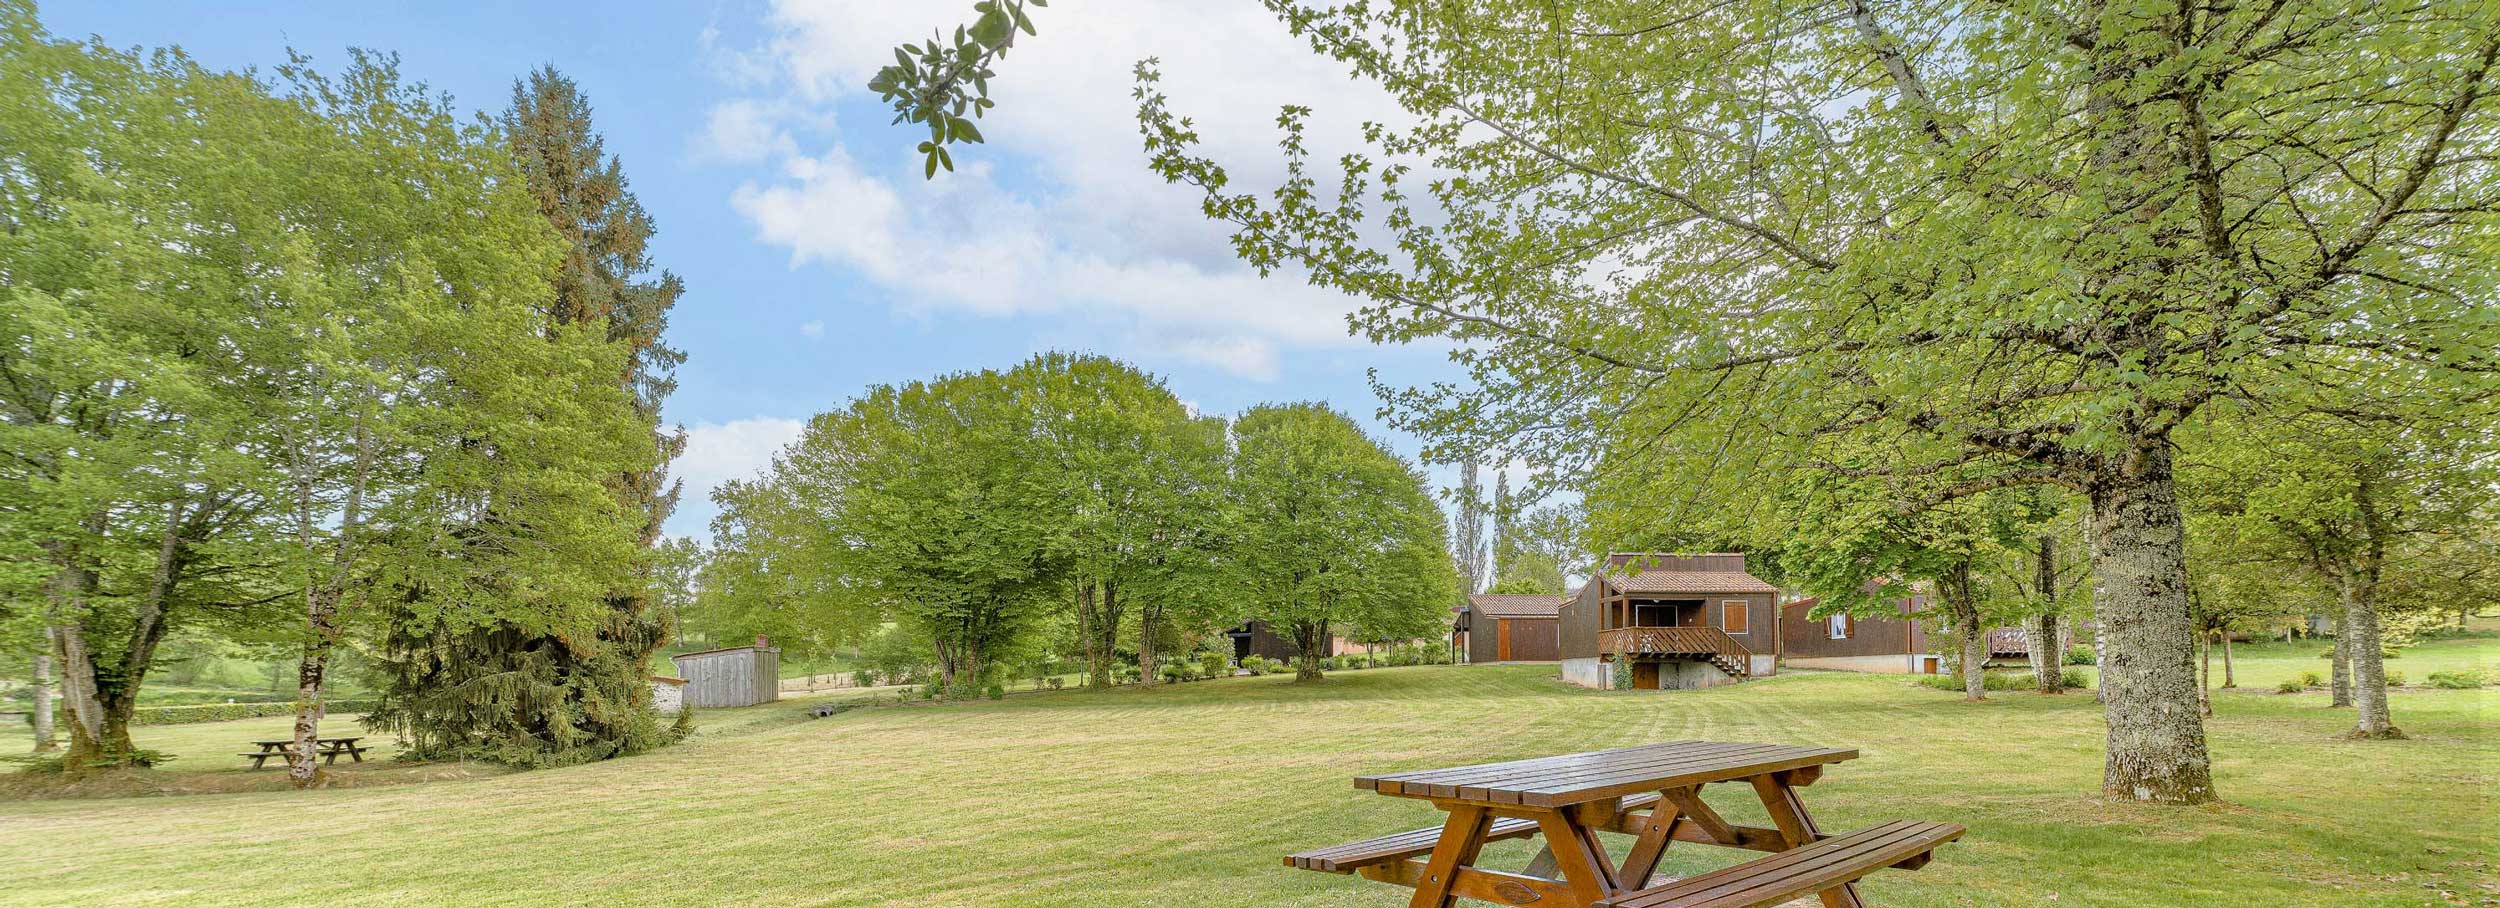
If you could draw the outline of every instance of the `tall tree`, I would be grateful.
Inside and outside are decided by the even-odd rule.
[[[1480,461],[1469,457],[1460,464],[1460,483],[1455,493],[1455,516],[1452,535],[1453,556],[1463,597],[1481,591],[1490,580],[1485,520],[1487,505],[1479,477]]]
[[[2358,710],[2352,738],[2402,738],[2390,715],[2382,653],[2383,583],[2405,569],[2404,557],[2426,538],[2485,526],[2483,513],[2500,481],[2500,438],[2494,438],[2495,415],[2488,400],[2449,401],[2455,418],[2436,421],[2395,421],[2371,416],[2393,408],[2368,399],[2380,395],[2436,399],[2438,389],[2420,387],[2418,377],[2381,374],[2323,391],[2314,405],[2289,415],[2229,408],[2213,431],[2230,441],[2200,447],[2197,477],[2216,521],[2229,524],[2225,540],[2237,540],[2241,555],[2304,567],[2334,592],[2337,603],[2337,650],[2346,665],[2351,703]],[[2230,613],[2216,609],[2213,630],[2227,631]]]
[[[34,602],[68,720],[66,764],[79,769],[139,762],[128,727],[159,645],[174,628],[205,619],[273,625],[286,619],[265,560],[241,555],[267,547],[268,465],[238,453],[261,428],[253,414],[268,391],[228,333],[282,288],[297,247],[295,225],[265,199],[265,191],[301,178],[298,113],[246,78],[209,73],[179,54],[144,54],[50,39],[24,4],[0,3],[0,275],[0,451],[0,550],[10,602]]]
[[[1244,594],[1255,616],[1292,633],[1298,652],[1297,679],[1321,679],[1320,660],[1338,627],[1358,627],[1384,638],[1433,634],[1452,597],[1456,573],[1449,561],[1446,520],[1432,500],[1421,474],[1337,413],[1320,404],[1262,405],[1243,414],[1235,425],[1234,498],[1242,518],[1236,551]]]
[[[1069,591],[1092,685],[1108,687],[1124,610],[1142,606],[1154,609],[1155,615],[1140,614],[1138,646],[1142,679],[1154,683],[1153,627],[1172,603],[1174,573],[1207,569],[1202,559],[1175,559],[1177,544],[1219,527],[1222,515],[1216,496],[1223,464],[1220,434],[1210,435],[1160,381],[1125,364],[1102,357],[1047,352],[1017,367],[1007,377],[1032,401],[1028,415],[1032,456],[1047,460],[1063,487],[1056,497],[1069,514]],[[1166,597],[1151,603],[1138,599],[1152,586]]]
[[[2218,398],[2272,401],[2361,361],[2415,364],[2446,382],[2488,381],[2495,330],[2493,239],[2491,68],[2500,54],[2500,21],[2481,0],[2429,0],[2394,16],[2373,2],[2187,5],[2164,1],[1858,3],[1809,19],[1772,0],[1557,5],[1545,2],[1307,4],[1267,0],[1289,29],[1394,95],[1412,119],[1368,131],[1369,153],[1317,155],[1345,165],[1331,193],[1321,190],[1298,106],[1283,115],[1286,178],[1271,194],[1245,189],[1207,157],[1143,64],[1137,94],[1151,167],[1202,190],[1207,214],[1235,225],[1240,256],[1373,301],[1355,323],[1377,341],[1446,336],[1483,383],[1392,393],[1398,424],[1465,450],[1494,437],[1565,481],[1601,468],[1653,479],[1659,499],[1711,510],[1760,500],[1758,476],[1829,462],[1831,450],[1884,450],[1897,477],[1970,470],[1936,492],[1950,496],[2023,483],[2064,485],[2087,500],[2106,699],[2104,791],[2131,800],[2194,804],[2215,798],[2197,696],[2172,432]]]
[[[571,79],[545,67],[513,85],[511,105],[500,120],[502,138],[539,215],[564,243],[540,329],[552,343],[569,332],[586,332],[626,350],[608,381],[630,394],[632,412],[643,422],[653,454],[606,478],[621,506],[635,515],[641,559],[613,577],[595,633],[531,634],[509,625],[468,628],[457,638],[437,631],[396,633],[384,716],[408,731],[424,725],[426,741],[485,742],[478,751],[530,763],[574,762],[644,749],[664,738],[649,703],[647,669],[650,659],[667,641],[673,620],[655,603],[656,543],[680,493],[666,466],[684,447],[684,434],[659,430],[659,413],[684,355],[662,342],[669,312],[683,291],[682,281],[664,270],[654,275],[648,245],[657,229],[630,190],[619,159],[605,152],[588,100]],[[520,677],[527,682],[479,683]]]

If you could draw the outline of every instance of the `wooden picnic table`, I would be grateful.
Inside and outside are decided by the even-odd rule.
[[[347,755],[355,762],[362,762],[362,753],[372,748],[356,744],[364,736],[348,736],[329,738],[316,738],[316,745],[326,765],[333,765],[338,756]],[[252,770],[261,769],[269,759],[285,760],[289,755],[288,749],[294,745],[295,741],[291,739],[261,740],[252,742],[260,749],[257,753],[242,753],[238,755],[252,759]]]
[[[1679,741],[1620,749],[1450,768],[1356,777],[1355,787],[1380,794],[1428,800],[1449,815],[1438,829],[1429,828],[1289,855],[1287,866],[1359,876],[1414,888],[1412,908],[1444,908],[1460,897],[1507,904],[1593,908],[1757,908],[1815,892],[1828,908],[1861,907],[1853,881],[1887,865],[1915,870],[1934,848],[1963,834],[1959,825],[1898,821],[1841,836],[1825,836],[1796,792],[1819,779],[1825,766],[1858,757],[1854,749],[1788,745]],[[1673,840],[1769,853],[1762,858],[1691,878],[1650,883],[1660,857]],[[1699,796],[1705,785],[1742,782],[1760,799],[1776,828],[1745,827],[1726,820]],[[1542,835],[1545,848],[1522,874],[1476,866],[1484,843]],[[1618,862],[1610,857],[1598,831],[1630,833],[1635,840]]]

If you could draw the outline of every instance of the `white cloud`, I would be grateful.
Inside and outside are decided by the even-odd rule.
[[[686,484],[684,501],[704,513],[710,513],[709,496],[712,489],[729,480],[752,478],[769,466],[775,453],[800,437],[805,425],[802,420],[773,417],[757,417],[720,423],[701,423],[687,428],[687,447],[671,466],[672,474]]]
[[[799,146],[783,124],[791,112],[786,105],[759,99],[737,99],[715,105],[709,112],[704,132],[697,138],[696,158],[734,163],[747,163],[795,155]]]
[[[1223,228],[1203,219],[1194,190],[1168,185],[1146,170],[1133,117],[1131,66],[1141,57],[1160,56],[1174,106],[1193,117],[1209,153],[1234,168],[1237,185],[1272,185],[1281,173],[1274,116],[1283,103],[1313,104],[1315,160],[1351,146],[1361,119],[1397,120],[1395,107],[1374,87],[1352,81],[1253,4],[1214,5],[1186,0],[1118,0],[1039,12],[1039,35],[1022,38],[991,84],[999,106],[981,125],[991,144],[957,149],[958,172],[927,181],[907,141],[879,137],[875,146],[843,141],[829,130],[832,104],[875,100],[862,88],[900,41],[921,38],[964,14],[953,4],[904,4],[870,0],[777,0],[766,20],[771,38],[742,56],[737,83],[752,94],[716,105],[705,143],[725,159],[774,162],[777,176],[746,182],[730,200],[764,242],[789,249],[794,265],[820,264],[849,269],[894,291],[907,311],[1062,318],[1116,343],[1124,356],[1200,363],[1258,380],[1273,379],[1284,351],[1352,345],[1343,319],[1354,303],[1285,272],[1264,281],[1235,259]],[[1030,164],[1039,178],[1001,182],[994,163]]]
[[[798,330],[801,335],[810,339],[817,339],[823,336],[825,329],[825,323],[821,320],[811,320],[800,325]]]

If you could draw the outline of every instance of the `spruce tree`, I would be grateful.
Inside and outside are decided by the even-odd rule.
[[[647,247],[656,227],[629,189],[621,164],[592,127],[590,105],[573,81],[548,67],[514,84],[512,103],[499,123],[530,195],[567,248],[555,275],[545,329],[551,338],[579,329],[600,331],[629,351],[618,381],[630,391],[637,414],[650,427],[654,454],[647,467],[609,477],[608,484],[627,513],[639,515],[643,559],[631,575],[617,577],[595,635],[547,635],[500,622],[451,632],[400,622],[389,639],[390,677],[377,718],[407,738],[420,756],[466,756],[530,765],[562,765],[635,752],[665,742],[671,735],[652,712],[647,676],[649,660],[669,641],[670,620],[649,590],[655,543],[681,492],[665,467],[684,448],[684,434],[660,429],[659,412],[684,354],[662,342],[668,312],[682,292],[682,281],[664,270],[654,275]]]

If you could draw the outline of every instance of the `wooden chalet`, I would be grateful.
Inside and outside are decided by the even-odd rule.
[[[1847,615],[1810,616],[1820,599],[1806,598],[1781,606],[1780,632],[1784,663],[1793,667],[1883,673],[1940,674],[1957,660],[1954,641],[1933,625],[1934,619],[1927,617],[1931,602],[1928,591],[1909,584],[1897,601],[1898,617],[1859,618]],[[2030,646],[2022,628],[1995,628],[1986,633],[1989,665],[2026,663]],[[1875,593],[1879,587],[1871,581],[1866,592]]]
[[[1462,607],[1459,624],[1462,648],[1469,663],[1514,662],[1552,662],[1560,659],[1559,612],[1564,597],[1542,594],[1522,595],[1480,594],[1469,596],[1469,605]]]
[[[1594,688],[1675,689],[1707,687],[1774,673],[1780,653],[1776,587],[1747,573],[1741,553],[1686,555],[1617,552],[1558,614],[1563,678]]]

